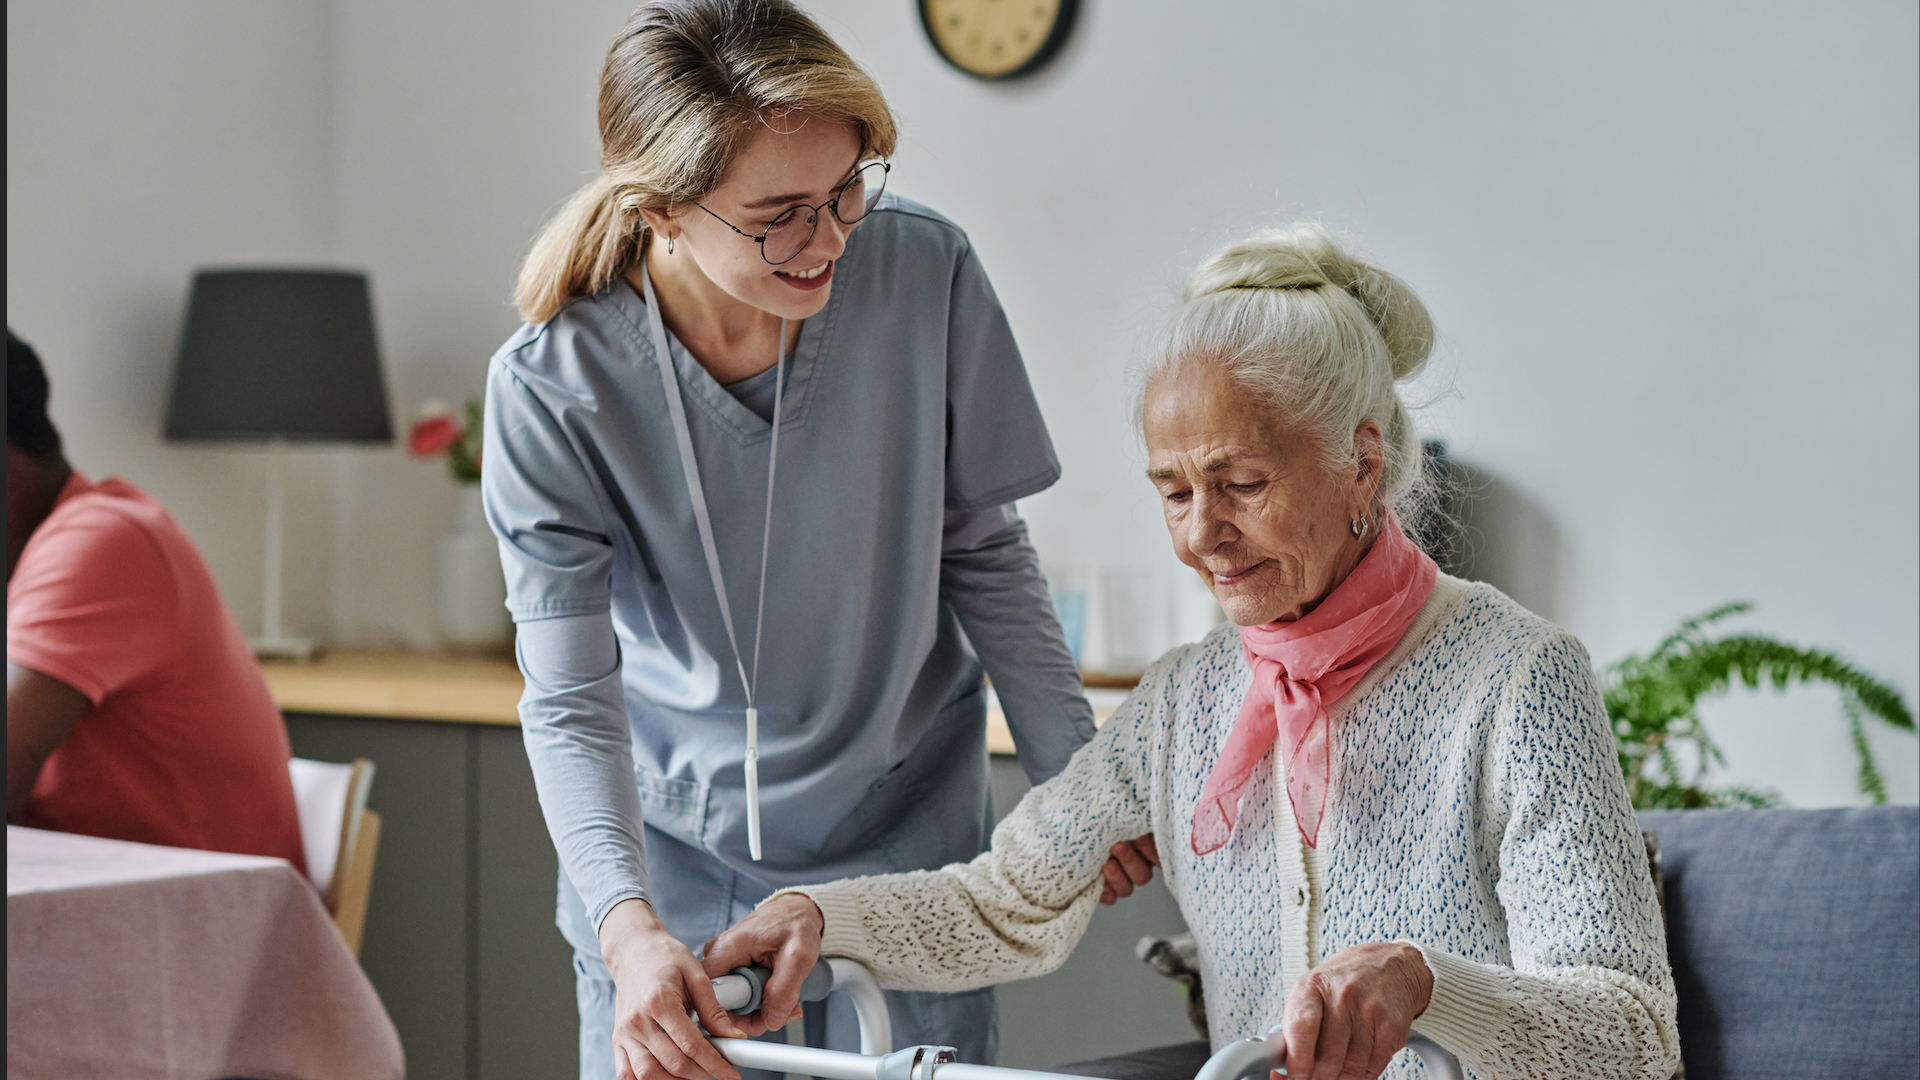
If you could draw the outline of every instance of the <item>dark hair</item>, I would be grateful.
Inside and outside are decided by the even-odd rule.
[[[49,384],[41,362],[35,351],[8,328],[7,433],[8,444],[39,460],[50,461],[61,457],[62,445],[60,436],[47,414]]]

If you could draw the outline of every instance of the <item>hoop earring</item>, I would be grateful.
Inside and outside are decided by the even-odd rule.
[[[670,233],[667,238],[667,253],[671,256],[674,252],[674,237]]]
[[[1364,537],[1368,530],[1369,524],[1364,516],[1351,520],[1350,527],[1353,536],[1357,539]]]

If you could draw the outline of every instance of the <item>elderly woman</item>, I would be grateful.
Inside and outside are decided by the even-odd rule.
[[[1233,623],[1158,660],[1126,703],[1058,777],[1033,790],[997,828],[987,855],[937,871],[862,878],[778,893],[707,950],[710,973],[755,959],[777,971],[761,1021],[779,1025],[794,1011],[796,982],[820,953],[859,959],[888,987],[947,991],[1039,975],[1059,965],[1082,935],[1101,891],[1102,869],[1112,844],[1150,830],[1198,947],[1215,1045],[1282,1027],[1293,1078],[1417,1076],[1411,1054],[1393,1062],[1411,1029],[1435,1039],[1478,1077],[1669,1077],[1678,1063],[1674,992],[1656,900],[1589,657],[1573,637],[1488,586],[1447,577],[1406,536],[1395,513],[1416,487],[1421,445],[1395,384],[1419,372],[1431,347],[1431,320],[1406,284],[1349,256],[1315,226],[1233,244],[1200,267],[1144,383],[1140,419],[1174,552],[1207,581]]]

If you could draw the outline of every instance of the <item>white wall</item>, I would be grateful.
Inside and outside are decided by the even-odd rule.
[[[332,6],[320,0],[192,0],[163,4],[60,0],[7,6],[7,303],[9,324],[40,352],[52,382],[51,411],[75,466],[92,476],[117,473],[131,477],[170,507],[207,555],[228,601],[251,629],[260,622],[266,455],[261,450],[174,446],[160,440],[161,424],[191,272],[203,265],[324,264],[329,257],[333,186],[331,143]],[[332,531],[325,454],[298,449],[291,454],[287,591],[295,627],[324,631]]]
[[[1908,3],[1531,5],[1088,4],[1077,36],[1052,70],[1019,87],[977,85],[940,64],[923,40],[911,7],[848,1],[814,6],[883,83],[906,125],[897,184],[955,217],[974,236],[1018,329],[1068,472],[1060,486],[1025,506],[1043,554],[1129,564],[1170,561],[1124,414],[1126,371],[1167,309],[1180,276],[1217,244],[1259,226],[1311,215],[1343,229],[1426,296],[1443,334],[1439,373],[1457,392],[1424,418],[1526,510],[1542,548],[1509,576],[1518,595],[1583,636],[1598,661],[1648,647],[1678,619],[1734,598],[1759,602],[1750,625],[1841,650],[1915,698],[1920,676],[1920,344],[1916,339],[1916,10]],[[1746,695],[1710,710],[1735,780],[1774,786],[1801,805],[1855,802],[1850,758],[1834,695],[1810,691],[1773,702]],[[1920,797],[1914,739],[1875,737],[1899,799]]]
[[[429,396],[456,402],[481,394],[486,360],[519,323],[510,296],[520,257],[545,218],[598,167],[595,100],[601,59],[632,4],[629,0],[561,5],[491,2],[339,0],[335,245],[339,258],[372,271],[397,410],[404,420]],[[441,469],[395,456],[342,462],[339,477],[350,520],[345,530],[336,632],[345,640],[428,642],[432,639],[433,539],[451,519],[455,490]]]
[[[1747,625],[1843,651],[1915,699],[1920,693],[1920,367],[1916,11],[1910,3],[1617,5],[1086,4],[1076,36],[1051,70],[1016,86],[974,84],[937,61],[905,1],[822,0],[811,7],[883,84],[904,124],[896,188],[939,208],[971,231],[1015,323],[1067,471],[1060,486],[1024,506],[1046,559],[1158,569],[1171,562],[1124,413],[1125,379],[1186,271],[1211,248],[1256,226],[1312,215],[1343,229],[1427,296],[1444,336],[1429,426],[1490,477],[1534,543],[1501,555],[1514,593],[1581,635],[1600,662],[1649,645],[1679,618],[1736,597],[1761,604]],[[300,6],[194,4],[166,20],[42,2],[9,5],[9,317],[55,365],[57,415],[86,465],[128,473],[177,506],[241,611],[257,599],[257,510],[234,495],[254,476],[248,455],[157,449],[163,377],[189,265],[217,258],[330,258],[371,269],[396,408],[479,392],[484,359],[515,324],[507,299],[518,258],[540,221],[595,168],[594,103],[599,61],[631,0],[547,4],[341,1]],[[308,581],[294,611],[352,641],[428,641],[432,543],[452,509],[452,489],[431,467],[365,452],[327,454],[306,511],[334,517],[332,603]],[[1737,781],[1776,786],[1799,805],[1852,803],[1851,759],[1832,695],[1733,698],[1709,712]],[[1910,737],[1874,735],[1899,800],[1920,800],[1920,758]],[[176,231],[112,209],[157,182]],[[137,102],[139,134],[98,101],[101,85]],[[172,41],[181,65],[156,69],[146,38]]]

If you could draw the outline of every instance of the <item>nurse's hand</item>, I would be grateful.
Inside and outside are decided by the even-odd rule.
[[[753,1035],[782,1028],[801,1013],[798,997],[803,982],[818,960],[825,921],[818,907],[805,894],[789,893],[764,904],[704,947],[704,969],[714,978],[743,966],[760,964],[772,970],[765,989],[761,1011],[739,1019],[740,1026]]]
[[[635,898],[617,904],[600,926],[603,955],[616,986],[615,1018],[613,1038],[616,1080],[708,1080],[740,1080],[739,1074],[697,1028],[689,1012],[697,1012],[711,1033],[737,1038],[744,1034],[717,1001],[708,976],[685,946],[670,935],[646,902]]]
[[[1099,903],[1110,906],[1119,899],[1129,897],[1134,889],[1151,881],[1155,867],[1161,866],[1153,835],[1149,834],[1130,841],[1123,841],[1111,847],[1109,859],[1104,865],[1102,894]]]

